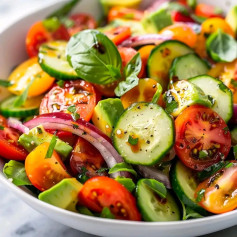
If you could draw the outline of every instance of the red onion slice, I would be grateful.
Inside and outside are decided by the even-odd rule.
[[[8,121],[8,126],[17,130],[21,132],[22,133],[28,134],[29,132],[29,128],[24,125],[18,120],[14,118],[9,118]]]
[[[172,188],[171,185],[169,178],[167,175],[157,169],[153,167],[144,166],[140,165],[138,165],[137,168],[138,172],[145,178],[155,179],[156,180],[163,183],[168,189],[170,189]]]
[[[25,123],[25,125],[30,129],[39,125],[42,125],[46,129],[51,129],[70,132],[74,134],[83,138],[88,141],[99,150],[106,162],[108,167],[111,168],[118,163],[124,162],[123,158],[120,156],[111,143],[109,138],[105,138],[106,135],[103,134],[103,137],[96,127],[89,123],[81,119],[75,122],[68,120],[52,117],[48,117],[44,116],[40,116],[36,118]],[[114,178],[118,176],[131,177],[130,173],[126,172],[118,172],[110,175]]]

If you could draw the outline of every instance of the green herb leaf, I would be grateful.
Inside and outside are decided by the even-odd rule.
[[[230,168],[234,166],[235,165],[231,162],[227,162],[226,166],[223,168]]]
[[[161,85],[158,83],[157,82],[156,88],[157,88],[156,92],[153,97],[151,103],[157,104],[157,103],[159,100],[161,93],[162,95],[162,90],[163,90]]]
[[[229,129],[227,125],[224,129],[223,127],[224,134],[226,135],[229,131]]]
[[[87,208],[86,207],[77,205],[76,208],[79,213],[85,215],[90,216],[94,216],[92,212]]]
[[[199,153],[199,158],[202,159],[208,157],[208,153],[207,150],[201,150]]]
[[[12,183],[13,183],[18,186],[28,185],[32,185],[28,178],[26,174],[25,167],[23,163],[12,160],[10,161],[4,165],[3,172],[6,176],[8,179],[12,179]]]
[[[77,4],[78,2],[79,4],[80,0],[72,0],[70,1],[58,9],[47,17],[48,18],[56,17],[60,19],[60,18],[64,17],[69,14],[72,10]]]
[[[97,174],[107,172],[109,169],[110,168],[101,168],[97,170],[96,173],[99,173]]]
[[[4,126],[0,125],[0,130],[4,130]]]
[[[205,217],[195,211],[189,207],[186,207],[186,215],[184,220],[193,219],[202,218]]]
[[[112,213],[108,207],[104,207],[101,213],[100,217],[105,218],[111,219],[115,219],[115,217]]]
[[[233,146],[233,149],[234,157],[237,161],[237,145]]]
[[[129,144],[133,145],[137,145],[139,140],[139,138],[133,138],[133,137],[129,135],[129,136],[128,140]]]
[[[219,89],[223,91],[224,92],[226,92],[227,88],[224,84],[225,83],[220,82],[222,83],[218,84]]]
[[[12,86],[12,83],[10,81],[2,80],[0,78],[0,86],[3,87],[7,87],[5,88]]]
[[[53,18],[49,18],[42,21],[42,23],[45,29],[49,32],[54,32],[59,28],[61,24],[60,20],[56,17],[51,17]]]
[[[237,43],[235,39],[233,37],[228,34],[224,33],[223,31],[219,29],[218,31],[212,34],[208,38],[206,44],[207,50],[212,59],[217,62],[231,62],[235,59],[237,58]]]
[[[141,69],[142,61],[141,63],[141,58],[139,53],[137,53],[129,62],[126,66],[124,70],[125,81],[120,82],[118,86],[116,87],[115,92],[116,96],[120,97],[127,92],[137,86],[139,82],[139,78],[137,76],[139,73]]]
[[[236,89],[237,87],[237,81],[233,79],[231,79],[231,85],[233,85]]]
[[[169,91],[164,95],[164,99],[166,104],[166,109],[165,107],[166,112],[170,114],[175,111],[178,107],[178,103],[173,96],[169,94]]]
[[[196,202],[199,203],[203,198],[205,194],[205,189],[200,189],[202,190],[199,190],[197,195],[198,195],[196,199]]]
[[[195,9],[197,5],[197,0],[187,0],[187,3],[190,8]]]
[[[53,152],[57,142],[57,138],[58,140],[57,136],[53,135],[53,136],[50,143],[46,154],[45,159],[51,158],[53,154]]]
[[[67,59],[70,64],[77,73],[79,77],[87,81],[98,84],[106,84],[114,82],[122,77],[120,71],[122,64],[122,60],[117,48],[111,40],[107,36],[100,32],[96,30],[84,30],[72,36],[67,46],[66,51]]]
[[[67,27],[65,28],[70,28],[74,26],[75,26],[75,21],[74,21],[67,17],[62,17],[64,18],[60,18],[61,23],[62,23]]]
[[[58,82],[57,80],[57,85],[61,88],[65,87],[64,86],[64,81],[63,80],[59,80]]]
[[[89,178],[87,175],[88,169],[87,171],[86,167],[83,166],[81,169],[81,173],[79,174],[77,178],[79,182],[83,183],[84,184]]]
[[[133,190],[134,190],[136,186],[132,179],[130,178],[120,177],[116,177],[115,180],[124,186],[128,191],[133,192]]]
[[[215,100],[211,95],[207,95],[208,99],[211,103],[213,106],[215,104]]]
[[[160,182],[154,179],[142,179],[141,182],[143,182],[145,184],[151,189],[155,192],[162,198],[166,198],[167,194],[167,190],[163,183]]]
[[[74,105],[70,106],[67,108],[68,111],[72,113],[73,120],[75,121],[79,119],[80,117],[80,115],[76,112],[77,110],[76,106]]]
[[[129,172],[135,176],[136,177],[137,177],[137,173],[130,164],[128,164],[124,162],[120,163],[118,163],[110,169],[108,173],[110,174],[118,172],[120,172],[124,171]]]

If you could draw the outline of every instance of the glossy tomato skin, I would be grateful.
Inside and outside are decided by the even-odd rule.
[[[198,194],[201,190],[205,190],[204,196],[199,203],[203,208],[210,212],[217,214],[228,212],[233,210],[237,208],[237,198],[236,194],[237,186],[237,161],[230,161],[230,168],[224,168],[219,171],[215,174],[206,180],[199,184],[195,192],[195,196],[197,199]]]
[[[194,23],[195,21],[189,16],[183,14],[177,11],[173,11],[175,12],[172,12],[172,18],[174,22],[181,22]]]
[[[41,191],[44,191],[52,187],[63,179],[72,177],[67,173],[67,172],[65,167],[61,159],[58,154],[54,151],[51,157],[52,158],[45,158],[49,147],[49,143],[42,143],[42,144],[36,147],[27,157],[25,161],[25,165],[26,173],[29,179],[34,186]]]
[[[52,88],[44,98],[40,106],[40,114],[44,114],[56,112],[62,112],[71,113],[68,111],[68,107],[75,105],[76,111],[80,116],[83,120],[89,121],[93,113],[94,108],[96,104],[96,93],[94,87],[88,82],[81,80],[76,80],[74,81],[69,81],[65,82],[62,88],[56,85]]]
[[[91,15],[83,13],[78,13],[70,16],[69,18],[73,23],[73,25],[69,27],[68,26],[68,31],[70,35],[71,36],[83,30],[88,29],[95,29],[97,26],[97,24],[95,20]]]
[[[79,202],[83,205],[96,212],[101,212],[104,207],[108,207],[113,214],[115,215],[116,219],[139,221],[141,220],[141,216],[137,208],[135,199],[132,195],[126,188],[116,181],[110,178],[106,177],[95,177],[88,180],[84,185],[79,194]]]
[[[179,115],[175,121],[176,139],[174,148],[177,155],[182,162],[188,167],[192,169],[200,171],[216,163],[221,160],[226,158],[229,152],[231,145],[231,138],[230,133],[226,124],[224,121],[217,113],[210,109],[200,105],[195,105],[186,109]]]
[[[18,144],[19,134],[17,131],[11,128],[7,127],[7,121],[4,117],[0,115],[0,127],[1,125],[0,134],[0,156],[6,159],[11,160],[17,160],[22,161],[20,160],[25,160],[28,153],[23,147]]]
[[[73,173],[75,175],[82,173],[82,167],[86,168],[87,172],[86,174],[88,177],[92,177],[100,175],[105,175],[105,172],[99,174],[98,175],[96,171],[106,166],[103,158],[99,151],[90,143],[84,139],[80,137],[78,137],[77,143],[76,143],[70,159],[70,166]]]

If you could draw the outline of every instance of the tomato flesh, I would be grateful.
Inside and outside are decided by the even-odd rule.
[[[231,161],[232,165],[231,167],[222,169],[212,176],[203,182],[199,184],[195,192],[195,196],[197,197],[200,190],[205,190],[204,196],[199,203],[202,207],[210,212],[217,214],[231,211],[237,208],[237,165],[236,161]]]
[[[27,157],[25,161],[25,165],[26,173],[29,179],[34,186],[41,191],[44,191],[52,187],[63,179],[72,177],[67,173],[67,172],[65,167],[58,154],[54,151],[53,154],[51,158],[45,158],[47,152],[49,147],[49,143],[42,143],[42,144],[36,147]]]
[[[112,40],[115,45],[117,45],[121,44],[124,40],[128,39],[131,35],[131,31],[130,27],[124,26],[121,26],[114,28],[105,32],[104,32],[108,37],[108,39],[109,37],[111,41]]]
[[[178,117],[175,121],[176,136],[175,149],[177,155],[184,164],[190,168],[197,170],[202,170],[219,161],[226,158],[229,152],[231,145],[231,138],[230,133],[226,124],[222,118],[215,112],[210,109],[200,105],[194,105],[184,110]]]
[[[40,114],[44,114],[56,112],[64,112],[69,113],[68,108],[73,105],[76,107],[76,113],[80,115],[80,118],[85,119],[83,120],[89,121],[93,113],[93,110],[96,104],[96,96],[94,88],[91,84],[82,80],[77,80],[75,81],[68,81],[64,83],[64,87],[62,88],[58,86],[54,86],[48,93],[44,98],[40,106]]]
[[[79,202],[83,205],[96,212],[101,212],[104,207],[108,207],[113,214],[115,215],[116,219],[132,220],[137,221],[141,221],[141,216],[136,206],[136,200],[132,195],[126,188],[116,181],[110,178],[106,177],[95,177],[88,180],[84,185],[81,190],[79,194]]]
[[[98,150],[90,143],[84,139],[80,137],[78,137],[78,139],[71,156],[70,161],[70,166],[73,173],[75,175],[82,173],[82,168],[85,167],[87,171],[86,175],[89,177],[100,175],[95,172],[105,166],[105,162],[102,156]],[[105,172],[101,173],[99,174],[101,175],[105,175]]]

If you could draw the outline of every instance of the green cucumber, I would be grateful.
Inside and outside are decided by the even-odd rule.
[[[69,64],[66,58],[65,53],[67,42],[65,41],[53,41],[44,44],[40,46],[38,57],[39,57],[39,63],[42,69],[46,72],[51,76],[54,77],[59,80],[69,80],[78,79],[78,76],[74,70]]]
[[[13,104],[17,97],[15,96],[11,97],[10,97],[3,101],[0,105],[0,112],[3,116],[8,117],[24,118],[30,116],[39,114],[38,113],[39,108],[42,98],[42,96],[34,97],[27,99],[24,104],[20,107],[14,107]]]
[[[171,67],[171,65],[174,59],[180,56],[188,54],[193,53],[193,51],[190,47],[183,43],[179,41],[174,40],[170,40],[164,42],[157,46],[152,50],[150,55],[148,59],[147,67],[148,77],[154,79],[159,83],[160,83],[163,89],[165,92],[167,88],[169,83],[169,71]]]
[[[169,115],[159,106],[156,104],[150,103],[140,102],[134,104],[125,111],[118,120],[113,131],[113,143],[115,147],[119,153],[124,159],[127,163],[136,164],[147,165],[151,165],[155,164],[163,158],[172,147],[174,143],[174,126],[173,121]]]
[[[175,200],[172,196],[168,190],[167,193],[166,198],[162,198],[157,194],[147,185],[143,182],[143,179],[140,179],[137,184],[136,193],[138,206],[143,218],[143,220],[148,221],[158,222],[169,221],[177,221],[181,219],[181,216],[179,208]]]
[[[189,81],[201,88],[204,92],[205,94],[210,96],[213,98],[214,102],[212,109],[222,117],[226,123],[232,118],[233,112],[233,95],[230,89],[226,86],[225,86],[223,82],[218,79],[205,75],[192,78]]]
[[[189,54],[175,58],[172,64],[169,74],[170,79],[178,80],[182,80],[191,78],[197,76],[207,74],[210,68],[208,64],[197,55],[195,54]]]
[[[178,81],[173,84],[171,84],[171,89],[167,91],[164,95],[164,100],[166,104],[166,111],[172,115],[172,116],[176,117],[185,109],[189,106],[197,104],[203,105],[207,107],[212,107],[212,103],[200,88],[194,84],[188,81],[182,80],[183,81]]]
[[[184,165],[179,161],[178,161],[172,166],[171,173],[171,181],[172,187],[174,191],[180,200],[186,205],[197,212],[205,216],[206,212],[206,211],[196,203],[195,196],[194,198],[195,191],[199,183],[198,182],[196,175],[197,173]]]

